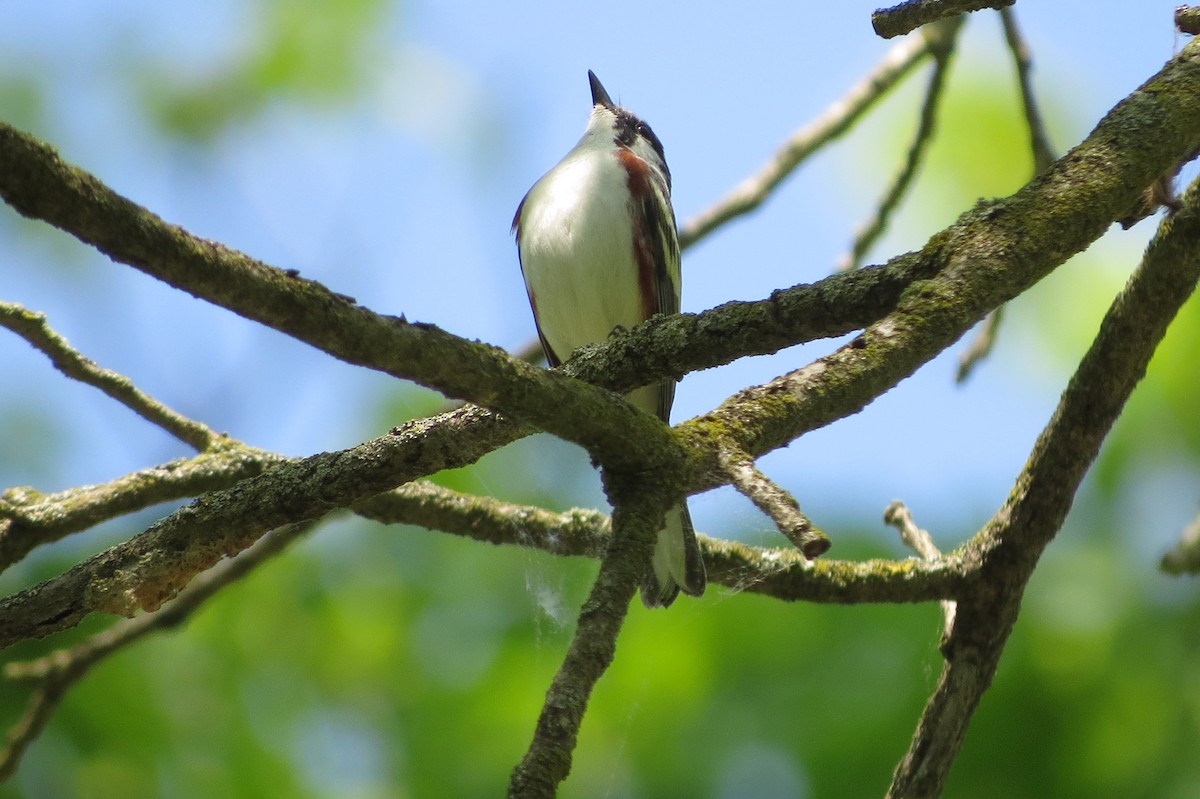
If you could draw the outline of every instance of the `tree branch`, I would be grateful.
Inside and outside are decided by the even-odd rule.
[[[726,475],[737,490],[749,499],[774,522],[780,531],[806,558],[811,559],[818,557],[829,549],[831,544],[824,532],[814,526],[802,511],[794,497],[772,481],[758,469],[751,458],[747,454],[731,450],[723,450],[721,456],[721,466]]]
[[[30,487],[11,488],[0,494],[0,572],[21,560],[36,547],[56,541],[68,535],[88,529],[104,521],[158,504],[196,496],[206,492],[229,488],[244,479],[255,476],[285,461],[283,457],[227,439],[222,445],[189,459],[176,460],[156,467],[140,470],[99,485],[84,485],[51,494],[43,494]]]
[[[356,503],[351,507],[360,516],[386,524],[410,524],[495,544],[512,544],[566,556],[575,555],[600,558],[610,543],[610,521],[606,515],[596,510],[575,509],[562,513],[554,513],[534,506],[518,505],[486,497],[464,494],[424,481],[413,481],[395,489]]]
[[[788,601],[846,604],[874,602],[911,603],[953,597],[964,589],[960,564],[945,556],[927,563],[882,560],[859,562],[826,559],[812,562],[793,549],[764,548],[698,535],[710,582],[738,591],[749,591]],[[352,506],[356,513],[385,524],[413,524],[490,543],[531,547],[556,555],[602,557],[612,540],[609,517],[595,511],[576,509],[558,514],[530,506],[516,505],[489,498],[466,495],[423,481],[415,481]]]
[[[63,574],[0,601],[0,649],[27,638],[43,636],[73,626],[92,611],[128,616],[138,610],[154,610],[176,594],[192,577],[245,548],[271,529],[291,523],[315,520],[333,511],[441,469],[468,464],[498,445],[526,434],[529,430],[472,406],[439,417],[413,421],[382,437],[346,450],[295,460],[221,491],[209,493],[161,520],[141,534],[79,564]],[[463,430],[473,431],[464,441]]]
[[[128,378],[115,372],[99,367],[70,346],[67,341],[50,327],[44,315],[26,309],[18,304],[0,301],[0,326],[7,327],[48,356],[57,369],[68,377],[97,388],[153,424],[161,428],[198,451],[203,451],[221,440],[222,436],[204,425],[181,415],[138,390]]]
[[[735,589],[820,602],[848,602],[871,601],[912,602],[953,595],[962,590],[961,564],[940,560],[927,570],[904,569],[902,565],[883,561],[864,563],[826,561],[811,569],[791,550],[767,550],[700,536],[711,581]],[[262,563],[312,527],[311,523],[287,525],[269,532],[236,557],[221,562],[191,580],[176,597],[160,609],[120,623],[77,646],[28,663],[9,663],[4,675],[11,680],[39,680],[41,684],[30,699],[24,715],[9,731],[7,747],[0,755],[0,781],[14,770],[28,745],[38,736],[67,690],[101,660],[147,634],[177,625],[212,595]],[[458,493],[421,480],[354,504],[355,513],[388,524],[415,524],[484,541],[532,547],[559,555],[602,556],[610,544],[609,519],[596,511],[574,510],[561,514]]]
[[[599,462],[618,468],[643,468],[673,446],[667,428],[609,392],[533,366],[494,347],[463,339],[431,326],[378,315],[317,283],[268,265],[222,245],[198,238],[117,194],[87,172],[64,163],[50,147],[0,121],[0,194],[18,213],[54,224],[111,257],[184,291],[287,334],[345,361],[414,381],[448,395],[502,411],[586,448]]]
[[[962,548],[962,557],[973,573],[974,590],[960,600],[953,630],[943,649],[946,660],[939,682],[925,709],[909,748],[897,769],[888,797],[939,797],[952,764],[960,749],[971,717],[991,681],[1018,612],[1024,588],[1043,551],[1061,527],[1082,478],[1144,371],[1167,327],[1200,281],[1200,185],[1199,181],[1190,187],[1179,213],[1165,218],[1138,268],[1106,314],[1096,338],[1070,382],[1052,418],[1037,442],[1007,501],[988,524]]]
[[[515,799],[550,798],[556,795],[558,786],[568,775],[578,734],[592,690],[615,656],[616,642],[633,596],[651,559],[655,532],[661,528],[667,504],[658,504],[660,497],[642,490],[640,482],[606,472],[607,488],[614,504],[614,540],[601,562],[600,569],[590,594],[580,611],[578,625],[566,655],[549,688],[528,750],[513,772],[508,794]]]
[[[687,373],[723,365],[747,356],[769,354],[800,343],[845,335],[883,318],[894,310],[904,291],[915,282],[935,276],[940,265],[914,253],[895,257],[886,265],[830,276],[811,284],[802,284],[773,292],[769,298],[753,301],[732,301],[701,313],[658,316],[627,331],[613,334],[603,343],[580,348],[561,369],[572,376],[622,393],[645,384],[651,379],[678,378]]]
[[[561,515],[476,497],[469,498],[429,484],[413,483],[380,495],[381,490],[442,469],[460,466],[529,431],[479,408],[469,407],[431,419],[416,420],[386,436],[343,451],[289,461],[248,449],[199,455],[195,459],[133,474],[109,483],[48,495],[11,490],[4,495],[12,510],[10,539],[0,539],[8,555],[146,505],[192,495],[208,486],[211,492],[133,538],[87,560],[66,573],[0,601],[0,647],[68,628],[95,611],[123,614],[156,607],[223,556],[237,552],[271,529],[345,507],[381,522],[419,524],[487,541],[539,548],[557,555],[597,555],[607,546],[606,521],[601,514],[577,511]],[[808,571],[784,552],[703,539],[710,581],[785,599],[835,602],[922,601],[954,595],[960,586],[952,567],[944,562],[933,569],[914,569],[884,561],[865,564],[831,561]]]
[[[563,375],[577,373],[594,378],[585,365],[547,373],[485,345],[468,342],[433,327],[375,314],[313,282],[274,268],[222,246],[196,238],[111,191],[91,175],[63,163],[50,148],[0,122],[0,195],[20,212],[58,226],[109,255],[188,292],[291,335],[348,362],[364,365],[505,411],[588,449],[599,461],[615,468],[642,468],[672,446],[667,430],[609,393],[581,386]],[[616,337],[598,348],[626,355],[632,347],[645,352],[635,368],[649,365],[657,371],[636,373],[628,369],[603,383],[621,392],[688,369],[718,365],[745,354],[767,352],[817,337],[842,334],[888,312],[911,281],[927,275],[932,265],[901,257],[886,268],[777,292],[769,299],[752,303],[731,303],[702,315],[646,322],[647,336]],[[700,348],[713,344],[713,352],[705,355]]]
[[[893,313],[871,325],[856,339],[816,362],[757,387],[743,390],[713,411],[675,428],[689,451],[708,471],[688,482],[694,491],[721,485],[718,445],[729,441],[754,457],[789,443],[806,432],[856,412],[949,346],[989,311],[1021,293],[1101,235],[1163,171],[1200,146],[1200,43],[1192,42],[1151,79],[1107,114],[1088,138],[1033,181],[1008,198],[978,205],[945,231],[935,235],[917,257],[938,267],[935,277],[912,284]]]
[[[885,39],[891,38],[908,33],[922,26],[950,16],[992,8],[1001,8],[1012,5],[1016,0],[909,0],[887,9],[878,9],[872,13],[871,21],[876,34]]]

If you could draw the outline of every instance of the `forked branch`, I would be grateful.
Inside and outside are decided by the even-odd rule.
[[[1023,591],[1043,551],[1061,527],[1084,474],[1150,361],[1168,326],[1200,279],[1200,180],[1190,187],[1179,213],[1165,218],[1141,263],[1104,318],[1096,338],[1070,382],[1049,424],[1042,432],[1006,503],[981,532],[964,546],[961,554],[973,573],[974,588],[960,600],[952,632],[942,649],[946,659],[941,677],[925,709],[909,749],[897,769],[888,797],[909,799],[940,796],[949,770],[961,747],[969,721],[991,681],[1017,615]]]

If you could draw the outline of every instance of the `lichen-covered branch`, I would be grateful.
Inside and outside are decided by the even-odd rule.
[[[959,601],[954,627],[942,650],[946,659],[940,679],[926,707],[907,752],[898,767],[888,797],[940,797],[949,770],[960,749],[971,718],[994,673],[1017,616],[1023,591],[1042,552],[1060,529],[1079,484],[1137,383],[1167,328],[1200,279],[1200,182],[1191,185],[1180,212],[1165,219],[1139,266],[1106,315],[1097,336],[1069,384],[1053,416],[1039,438],[1006,503],[983,530],[962,548],[961,554],[972,573],[972,590]]]
[[[50,147],[0,121],[0,196],[19,213],[54,224],[111,257],[184,291],[287,334],[340,359],[414,381],[450,396],[502,411],[588,449],[599,462],[619,468],[642,467],[673,446],[667,429],[613,394],[511,357],[497,348],[452,335],[432,325],[411,323],[402,318],[379,315],[320,285],[169,224],[115,192],[89,173],[63,162]]]
[[[775,291],[766,299],[751,301],[732,301],[701,313],[656,317],[628,331],[612,335],[604,343],[581,348],[562,369],[573,376],[622,392],[664,377],[677,378],[686,373],[723,365],[747,356],[769,354],[800,343],[848,334],[884,317],[894,309],[905,291],[915,282],[935,276],[940,265],[913,254],[896,257],[886,265],[830,276],[816,282]]]
[[[93,611],[129,616],[138,610],[155,610],[179,592],[194,576],[249,546],[268,531],[292,523],[310,521],[419,477],[453,466],[465,465],[504,442],[528,433],[527,429],[470,406],[435,419],[415,420],[387,435],[349,449],[291,461],[220,491],[213,491],[157,522],[143,533],[81,563],[65,573],[0,601],[0,648],[31,637],[40,637],[72,626]],[[462,442],[462,431],[473,430],[474,437]]]
[[[578,624],[566,654],[549,688],[528,750],[512,773],[508,795],[514,799],[553,799],[559,785],[569,774],[577,737],[593,689],[615,656],[616,640],[622,628],[632,598],[651,558],[656,531],[660,529],[671,499],[664,493],[644,490],[642,481],[636,477],[605,471],[605,487],[614,505],[612,542],[601,561],[599,572],[579,615]]]
[[[824,559],[811,562],[794,549],[760,547],[698,535],[711,584],[722,585],[731,590],[757,593],[788,601],[846,604],[879,602],[910,603],[955,597],[964,589],[959,562],[942,556],[929,562],[880,560],[863,562]],[[610,519],[597,511],[575,509],[561,513],[464,494],[418,480],[354,505],[353,510],[362,516],[388,524],[411,524],[492,543],[536,548],[555,555],[601,557],[611,542]]]
[[[537,507],[504,502],[493,498],[460,493],[425,481],[415,481],[354,504],[353,509],[358,515],[386,524],[410,524],[495,544],[510,544],[539,549],[553,554],[601,557],[610,542],[610,523],[607,515],[595,510],[575,509],[562,513],[554,513]]]
[[[856,412],[949,346],[989,311],[1021,293],[1101,235],[1168,168],[1200,147],[1200,44],[1192,42],[1157,74],[1107,114],[1087,139],[1011,197],[978,205],[929,241],[918,257],[941,267],[934,277],[910,285],[895,311],[828,356],[759,387],[744,390],[712,412],[677,427],[690,451],[707,450],[712,472],[692,488],[703,489],[718,485],[718,443],[728,440],[755,457],[787,443],[806,432]]]
[[[182,459],[128,474],[102,484],[81,486],[45,495],[30,487],[13,487],[0,494],[0,572],[20,561],[35,548],[92,527],[102,522],[158,504],[196,496],[211,491],[226,489],[247,478],[255,476],[284,461],[284,457],[226,439],[224,444],[189,459]]]
[[[1013,5],[1016,0],[908,0],[889,8],[878,9],[872,13],[871,19],[872,25],[877,35],[886,39],[908,33],[920,27],[948,17],[985,9],[998,9]]]
[[[200,455],[173,468],[138,472],[108,484],[47,495],[9,491],[10,505],[23,505],[27,514],[14,525],[39,543],[146,505],[194,494],[200,487],[217,483],[200,500],[163,519],[146,532],[83,562],[64,574],[0,601],[0,647],[70,627],[92,612],[126,613],[157,607],[219,559],[236,553],[273,528],[348,507],[364,516],[385,522],[423,525],[483,540],[544,549],[555,554],[596,556],[607,546],[607,522],[599,513],[579,511],[559,515],[479,497],[467,497],[430,484],[412,483],[388,492],[390,485],[463,464],[529,431],[478,408],[469,407],[438,417],[414,421],[383,437],[344,451],[298,460],[254,456],[250,449]],[[782,552],[705,539],[703,544],[711,582],[787,599],[838,602],[921,601],[955,595],[959,587],[953,568],[945,562],[927,570],[881,562],[866,564],[829,561],[812,570]]]
[[[377,314],[324,287],[220,245],[197,238],[118,195],[88,173],[62,162],[52,149],[0,121],[0,195],[18,211],[61,228],[120,262],[127,263],[191,294],[289,334],[343,360],[420,382],[454,397],[469,398],[585,446],[603,462],[628,466],[670,443],[664,433],[628,434],[642,426],[614,396],[588,389],[482,344],[466,341],[434,327]],[[888,266],[777,291],[769,299],[753,302],[732,302],[702,314],[655,319],[591,349],[599,355],[559,371],[620,391],[692,370],[720,365],[749,354],[763,354],[817,338],[843,335],[887,314],[911,281],[929,276],[930,264],[900,257]],[[606,370],[626,358],[630,361],[610,375]]]

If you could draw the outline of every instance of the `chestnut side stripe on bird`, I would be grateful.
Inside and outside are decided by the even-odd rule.
[[[522,271],[539,335],[549,364],[556,367],[578,347],[605,340],[616,327],[633,327],[657,313],[674,314],[680,310],[681,270],[675,218],[670,201],[671,178],[660,141],[648,125],[627,110],[614,104],[594,73],[588,71],[593,106],[585,133],[575,147],[531,188],[519,205],[513,224]],[[658,533],[652,563],[642,583],[641,596],[646,607],[669,606],[681,590],[696,597],[703,593],[707,577],[685,502],[667,513],[664,528]],[[674,397],[675,382],[670,380],[635,390],[626,396],[631,403],[667,422]]]

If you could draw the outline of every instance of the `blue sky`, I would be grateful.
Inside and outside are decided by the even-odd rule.
[[[788,134],[835,100],[891,47],[869,30],[870,3],[641,4],[630,8],[552,3],[409,4],[388,14],[364,57],[373,79],[357,101],[332,109],[281,100],[203,148],[161,141],[143,116],[125,78],[131,65],[153,64],[171,78],[205,74],[243,46],[254,25],[243,3],[164,4],[141,1],[113,5],[70,2],[7,5],[0,33],[0,76],[37,75],[41,108],[32,129],[76,163],[169,220],[279,266],[293,268],[373,308],[515,349],[534,335],[509,228],[516,203],[532,182],[576,142],[589,110],[586,70],[594,68],[613,96],[648,120],[662,138],[674,177],[676,213],[685,221],[754,170]],[[170,406],[257,445],[295,455],[348,446],[383,432],[371,395],[391,389],[392,380],[344,365],[99,257],[61,234],[47,234],[0,212],[2,298],[48,313],[53,324],[99,364],[121,371]],[[1042,351],[1016,307],[996,355],[965,388],[953,385],[954,350],[860,413],[764,459],[764,468],[795,493],[813,517],[876,526],[885,504],[899,496],[949,544],[972,532],[1001,502],[1067,378],[1067,364]],[[882,117],[805,166],[755,216],[735,223],[686,253],[683,309],[692,312],[826,275],[895,167],[872,156],[912,103],[919,76]],[[0,482],[53,490],[103,480],[184,454],[180,447],[98,393],[65,380],[15,336],[0,331],[0,361],[13,378],[0,393]],[[1174,3],[1017,3],[1057,148],[1063,151],[1183,45],[1170,24]],[[701,414],[736,389],[799,366],[830,348],[826,342],[688,377],[677,394],[675,419]],[[1011,73],[994,13],[972,18],[958,56],[961,69]],[[747,503],[725,489],[692,500],[698,528],[716,535],[746,524],[767,528]],[[952,206],[914,213],[874,251],[872,262],[916,246],[964,208]],[[1145,224],[1102,242],[1118,286],[1153,229]],[[1164,532],[1179,528],[1194,510],[1190,495],[1158,506]],[[532,458],[530,474],[494,478],[499,494],[523,480],[552,481]],[[567,488],[571,503],[600,503],[597,480]],[[56,429],[33,424],[48,411],[70,420]],[[1079,311],[1099,319],[1100,304]],[[1059,280],[1080,279],[1069,265]]]

